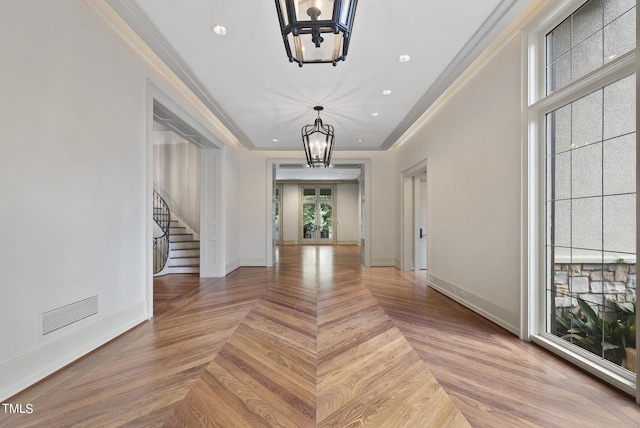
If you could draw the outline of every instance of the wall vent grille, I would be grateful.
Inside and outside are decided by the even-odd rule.
[[[98,297],[97,295],[57,308],[42,313],[42,334],[43,336],[98,313]]]

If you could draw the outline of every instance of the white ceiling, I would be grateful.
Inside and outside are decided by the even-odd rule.
[[[442,92],[527,4],[529,0],[360,0],[357,7],[348,58],[335,67],[330,64],[308,64],[301,68],[287,60],[274,2],[267,0],[106,0],[116,11],[217,116],[245,148],[264,150],[302,150],[300,128],[315,119],[314,105],[324,105],[323,121],[334,126],[336,138],[335,150],[387,150],[417,120]],[[227,27],[227,36],[218,36],[210,30],[215,24]],[[401,63],[397,60],[402,53],[412,56],[409,62]],[[388,96],[381,93],[386,89],[392,91]]]

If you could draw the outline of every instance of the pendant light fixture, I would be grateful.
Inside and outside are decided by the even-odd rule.
[[[311,167],[323,166],[327,168],[330,164],[335,135],[333,126],[329,125],[324,125],[319,112],[323,110],[323,106],[315,106],[314,109],[317,113],[317,118],[313,124],[303,126],[301,130],[302,138],[307,160],[307,164]]]
[[[301,68],[303,64],[312,63],[331,63],[335,66],[337,62],[345,60],[348,50],[354,17],[357,4],[357,0],[275,0],[282,35],[288,57],[290,62],[297,62]]]

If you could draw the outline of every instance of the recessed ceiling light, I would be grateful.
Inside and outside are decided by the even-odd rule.
[[[214,25],[216,26],[212,26],[211,29],[214,33],[218,35],[223,36],[227,34],[227,30],[224,26],[218,25]]]
[[[365,140],[361,139],[356,140],[360,143],[361,143]]]
[[[375,117],[379,116],[379,113],[378,112],[374,112],[370,114],[372,115],[371,116]]]
[[[382,91],[383,96],[384,95],[388,95],[391,94],[392,91],[388,89],[386,89]]]
[[[273,140],[272,138],[272,142],[278,142],[279,140],[274,138]]]
[[[399,62],[403,63],[407,62],[412,58],[408,55],[404,54],[399,57]]]

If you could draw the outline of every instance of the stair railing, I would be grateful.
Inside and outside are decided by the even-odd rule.
[[[154,190],[153,193],[153,219],[161,230],[162,234],[158,236],[154,236],[153,241],[154,274],[161,272],[167,262],[169,255],[169,246],[170,224],[171,217],[169,207],[163,198]]]

